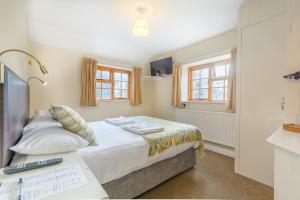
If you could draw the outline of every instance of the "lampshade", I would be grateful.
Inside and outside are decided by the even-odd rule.
[[[132,29],[133,34],[137,36],[144,37],[148,36],[150,32],[149,31],[148,25],[147,24],[145,20],[140,18],[141,19],[138,19],[134,26],[133,31]]]

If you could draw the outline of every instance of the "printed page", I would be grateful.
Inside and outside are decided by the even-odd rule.
[[[5,199],[18,199],[20,194],[22,200],[36,200],[43,199],[52,195],[61,193],[65,191],[80,187],[88,183],[87,180],[80,167],[79,164],[71,164],[69,165],[61,166],[54,169],[47,170],[36,174],[26,175],[21,177],[23,181],[21,188],[18,183],[19,179],[9,180],[8,179],[0,182],[0,200]]]

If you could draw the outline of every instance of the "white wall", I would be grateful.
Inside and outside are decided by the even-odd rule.
[[[86,55],[79,52],[33,43],[32,48],[33,53],[40,59],[50,72],[49,75],[40,77],[49,82],[46,87],[42,86],[38,81],[34,80],[30,81],[31,93],[31,115],[37,109],[48,109],[51,104],[63,104],[68,105],[77,111],[88,121],[94,121],[101,120],[107,117],[111,117],[123,115],[125,116],[138,115],[152,115],[152,91],[151,82],[142,81],[143,104],[139,106],[131,106],[128,101],[109,101],[99,102],[96,107],[84,107],[80,106],[81,82],[81,74],[82,58],[85,56],[90,56],[94,58],[100,63],[126,67],[133,67],[133,63],[125,63],[123,62],[92,55]]]
[[[66,104],[72,107],[80,113],[85,118],[89,121],[101,120],[107,117],[123,115],[148,115],[173,120],[175,117],[174,113],[175,109],[171,105],[171,98],[172,76],[165,77],[161,80],[142,80],[143,105],[135,107],[130,106],[128,102],[121,101],[111,102],[113,101],[99,102],[97,107],[82,107],[79,105],[80,95],[80,75],[82,56],[90,56],[95,58],[101,63],[119,66],[131,67],[135,64],[122,62],[93,55],[86,55],[80,52],[34,43],[32,43],[32,53],[36,56],[43,62],[50,72],[48,76],[40,76],[48,82],[48,86],[44,87],[35,80],[30,81],[31,91],[31,115],[37,109],[48,109],[50,104]],[[236,30],[232,30],[221,35],[213,38],[176,51],[169,54],[173,56],[176,62],[189,62],[193,60],[201,59],[218,54],[235,47],[236,43]],[[191,103],[186,106],[190,109],[196,109],[220,111],[225,109],[225,104],[197,104]],[[146,75],[149,73],[149,65],[143,69],[143,74]]]
[[[292,122],[296,114],[299,113],[300,99],[300,88],[299,81],[294,81],[284,80],[281,76],[299,71],[300,62],[299,58],[300,46],[300,21],[298,12],[300,8],[299,0],[291,0],[287,1],[283,0],[249,0],[241,9],[239,32],[239,53],[238,82],[240,86],[238,92],[238,114],[239,120],[237,152],[236,167],[236,171],[243,175],[268,185],[273,186],[273,151],[272,146],[267,143],[266,139],[285,122]],[[285,110],[281,110],[281,100],[284,96],[287,104]]]
[[[13,48],[25,50],[30,50],[29,46],[30,47],[28,39],[27,14],[24,0],[0,0],[0,23],[1,27],[0,36],[0,52],[9,49]],[[26,56],[13,52],[3,55],[0,59],[2,61],[8,66],[15,72],[24,79],[27,79],[28,71],[28,67],[26,63]]]
[[[224,54],[225,52],[229,52],[232,48],[236,47],[237,36],[237,32],[235,29],[214,37],[197,43],[187,47],[171,52],[156,56],[150,60],[154,60],[170,56],[172,56],[175,62],[186,64],[205,59]],[[160,80],[153,81],[154,92],[155,116],[158,117],[171,120],[174,120],[175,113],[175,109],[171,105],[171,99],[172,77],[168,76]],[[207,103],[186,103],[186,109],[198,110],[219,111],[225,111],[225,104]]]

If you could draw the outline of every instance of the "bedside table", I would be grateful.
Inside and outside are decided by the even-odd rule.
[[[82,186],[78,188],[66,191],[59,194],[54,195],[50,197],[46,198],[47,200],[70,199],[108,199],[108,196],[105,191],[94,176],[93,174],[84,161],[78,154],[74,153],[66,153],[62,154],[47,155],[35,156],[29,156],[17,162],[31,162],[48,159],[54,158],[61,157],[63,158],[63,162],[57,165],[50,166],[43,168],[32,170],[11,175],[5,175],[2,168],[0,171],[0,181],[9,178],[17,178],[26,175],[35,174],[43,170],[53,169],[60,166],[71,164],[79,164],[83,172],[87,179],[88,184]]]

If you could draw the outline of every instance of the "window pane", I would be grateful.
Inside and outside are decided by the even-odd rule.
[[[225,65],[218,65],[214,67],[215,71],[215,74],[216,78],[221,77],[225,77]]]
[[[208,88],[208,79],[201,79],[201,88]]]
[[[215,100],[223,100],[223,88],[213,88],[212,92],[213,91],[212,99]]]
[[[111,83],[102,83],[102,88],[109,89],[111,88]]]
[[[208,89],[201,89],[200,92],[200,98],[203,99],[208,99]]]
[[[128,82],[122,82],[122,89],[128,89]]]
[[[96,89],[101,89],[101,83],[98,83],[97,81],[96,85]]]
[[[121,81],[121,73],[114,73],[114,79],[117,80]]]
[[[115,83],[114,88],[117,89],[121,89],[122,86],[120,81],[115,81]]]
[[[96,73],[96,79],[99,80],[101,79],[101,71],[97,70]]]
[[[128,98],[128,90],[122,90],[122,98]]]
[[[192,71],[192,79],[200,79],[200,70],[194,70],[196,71]]]
[[[192,99],[199,99],[200,95],[200,91],[198,90],[193,90],[192,93]]]
[[[192,85],[192,89],[200,89],[200,80],[193,80],[192,84],[193,83]]]
[[[114,94],[115,98],[121,98],[121,90],[114,90]]]
[[[102,99],[111,99],[111,90],[109,89],[102,89]]]
[[[128,74],[124,73],[122,75],[122,81],[128,81]]]
[[[209,70],[207,67],[206,69],[202,69],[201,72],[201,78],[209,78]]]
[[[110,80],[110,72],[108,71],[102,71],[102,75],[101,79],[104,80]]]
[[[217,81],[213,81],[213,85],[212,83],[213,87],[224,87],[224,80],[219,80]]]
[[[101,89],[96,89],[96,97],[97,99],[101,99]]]

